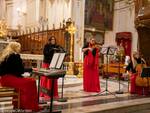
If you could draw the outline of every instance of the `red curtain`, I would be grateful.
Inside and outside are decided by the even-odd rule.
[[[131,56],[131,46],[132,40],[132,36],[131,32],[119,32],[117,33],[116,34],[116,40],[118,47],[120,44],[121,43],[122,43],[125,50],[125,55],[127,56]]]

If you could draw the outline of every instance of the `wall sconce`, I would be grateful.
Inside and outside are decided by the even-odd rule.
[[[97,30],[94,28],[92,28],[91,31],[94,32]]]
[[[25,10],[24,8],[24,10],[19,7],[16,9],[19,15],[21,16],[22,15],[26,15],[27,14]]]
[[[66,28],[68,28],[72,23],[72,19],[70,18],[68,18],[66,22]]]
[[[145,7],[141,7],[138,13],[138,16],[143,16],[144,15],[144,11]]]
[[[40,26],[43,26],[48,25],[48,18],[46,18],[42,16],[40,16],[39,21]]]

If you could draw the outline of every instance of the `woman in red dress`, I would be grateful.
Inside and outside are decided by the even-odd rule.
[[[51,36],[49,40],[47,41],[49,41],[44,47],[43,53],[44,55],[44,60],[42,66],[42,68],[44,68],[48,69],[51,62],[53,56],[55,52],[59,52],[61,47],[56,44],[56,38],[53,36]],[[40,86],[44,88],[51,89],[51,79],[46,78],[48,77],[43,76],[41,77]],[[56,79],[54,82],[54,97],[57,98],[58,96],[58,84]],[[40,93],[40,97],[44,97],[49,98],[49,96],[41,92]]]
[[[84,59],[83,80],[83,87],[84,91],[89,92],[100,92],[100,86],[99,71],[99,50],[96,46],[95,43],[95,39],[93,38],[91,38],[89,43],[88,43],[83,47],[82,51],[83,51],[85,56]]]
[[[0,77],[1,77],[0,81],[2,86],[6,87],[10,87],[15,88],[15,89],[20,91],[20,109],[27,110],[27,109],[30,110],[37,111],[39,110],[38,103],[38,97],[36,84],[36,80],[31,78],[25,78],[20,74],[23,74],[25,70],[23,65],[22,60],[19,54],[21,47],[20,43],[16,42],[10,42],[6,48],[1,52],[0,57]],[[15,104],[14,102],[14,105],[16,108]]]
[[[130,93],[132,94],[136,94],[143,95],[141,94],[147,95],[148,94],[148,90],[147,87],[139,86],[136,85],[136,78],[138,75],[139,77],[142,71],[142,68],[145,67],[146,67],[146,63],[144,59],[140,57],[138,53],[136,52],[134,52],[133,57],[133,64],[131,64],[130,68],[132,68],[132,70],[130,80],[131,81],[130,84]]]

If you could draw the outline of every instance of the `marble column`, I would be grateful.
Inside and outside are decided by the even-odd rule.
[[[0,12],[0,20],[3,19],[7,18],[6,17],[6,5],[5,0],[0,0],[0,9],[1,7]]]
[[[76,62],[82,62],[83,60],[83,54],[81,50],[82,46],[83,48],[84,33],[84,14],[85,4],[85,0],[72,0],[72,18],[75,23],[76,31],[76,32],[74,36],[74,57],[75,55],[74,60]]]

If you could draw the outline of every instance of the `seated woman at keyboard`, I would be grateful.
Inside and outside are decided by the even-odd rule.
[[[44,47],[43,53],[44,55],[44,62],[43,60],[42,68],[49,68],[50,63],[55,52],[64,51],[60,46],[56,44],[56,38],[53,36],[51,36],[48,41],[48,42]],[[43,76],[41,77],[40,86],[44,88],[51,89],[51,80],[46,78],[47,77]],[[58,96],[58,87],[57,80],[55,80],[54,85],[54,97],[57,98]],[[40,97],[44,97],[48,98],[50,97],[44,94],[45,93],[40,92]]]
[[[23,78],[22,74],[24,73],[24,67],[21,59],[19,53],[21,49],[21,47],[20,43],[16,42],[10,42],[7,46],[0,54],[0,75],[1,77],[0,81],[2,86],[15,88],[17,90],[20,92],[20,109],[26,109],[36,111],[38,111],[38,98],[36,85],[36,81],[34,79],[28,78]]]

